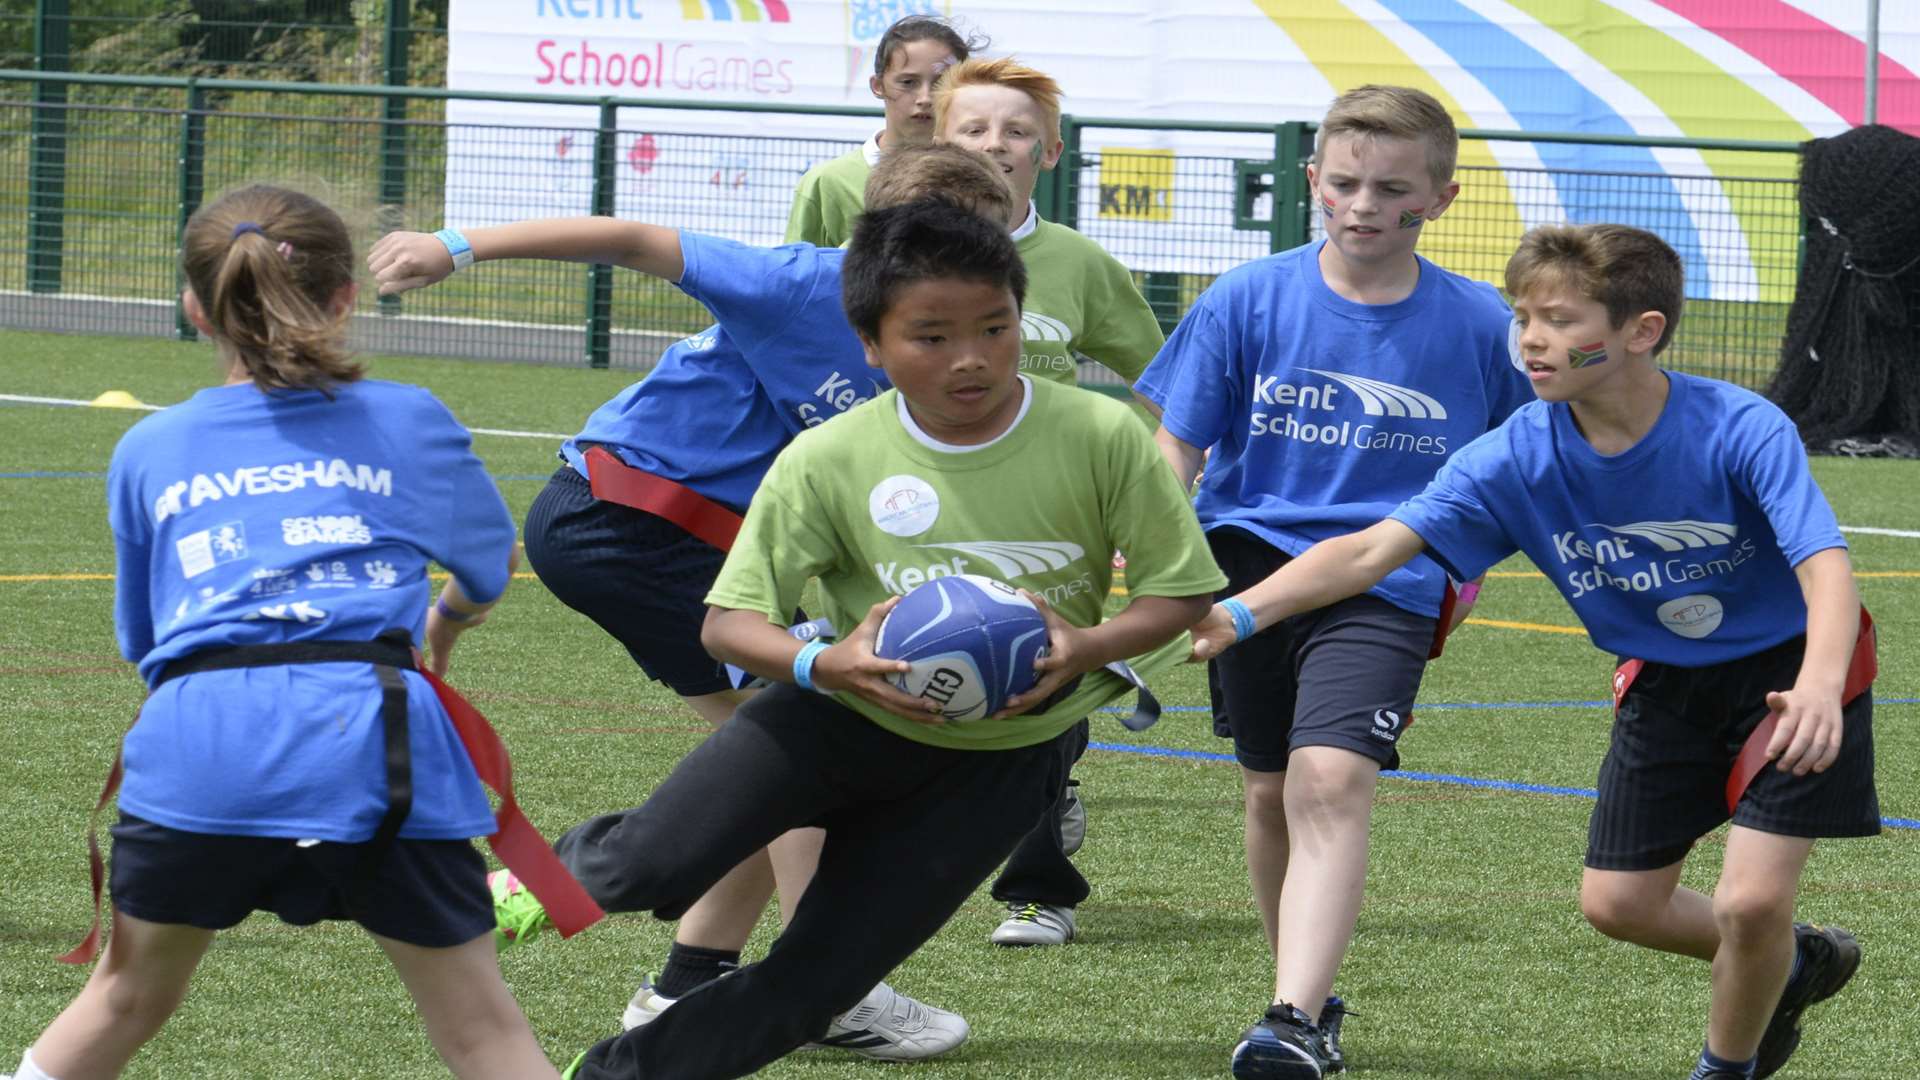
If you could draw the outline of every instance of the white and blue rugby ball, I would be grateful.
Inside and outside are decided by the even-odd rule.
[[[905,693],[937,702],[946,721],[957,723],[976,721],[994,714],[1012,697],[1032,687],[1038,678],[1033,663],[1046,652],[1048,641],[1045,621],[1036,607],[1009,585],[977,574],[936,577],[909,591],[882,621],[874,651],[881,658],[909,661],[912,670],[889,677]]]

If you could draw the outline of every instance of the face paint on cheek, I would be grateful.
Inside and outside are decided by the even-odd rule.
[[[1030,161],[1037,171],[1041,164],[1044,153],[1044,149],[1040,140],[1036,139],[1030,148]]]
[[[1424,207],[1402,211],[1399,218],[1399,228],[1404,229],[1410,229],[1422,227],[1426,221]]]
[[[1584,346],[1568,348],[1569,366],[1576,369],[1608,361],[1604,340]]]
[[[1326,214],[1330,217],[1337,213],[1337,204],[1333,198],[1322,195],[1322,205]]]

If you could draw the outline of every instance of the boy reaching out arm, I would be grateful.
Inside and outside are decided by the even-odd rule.
[[[1608,936],[1712,962],[1712,1001],[1695,1080],[1772,1076],[1798,1045],[1800,1012],[1841,990],[1860,961],[1851,933],[1791,923],[1797,883],[1815,838],[1874,835],[1879,829],[1871,734],[1872,632],[1860,609],[1845,544],[1792,424],[1774,405],[1739,387],[1658,368],[1654,359],[1670,340],[1683,306],[1681,260],[1657,236],[1624,226],[1542,227],[1528,234],[1507,269],[1523,363],[1539,399],[1454,456],[1425,491],[1367,530],[1322,542],[1267,579],[1216,606],[1196,632],[1195,659],[1211,656],[1288,615],[1361,591],[1424,551],[1459,576],[1476,574],[1521,550],[1557,585],[1600,648],[1627,658],[1616,675],[1614,740],[1601,770],[1581,892],[1586,918]],[[1697,840],[1731,818],[1719,886],[1711,898],[1678,885],[1682,863]],[[1771,760],[1772,768],[1743,769],[1744,760]]]

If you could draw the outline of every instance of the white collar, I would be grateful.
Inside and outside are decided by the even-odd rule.
[[[882,152],[879,142],[882,132],[877,132],[866,141],[862,148],[862,154],[867,165],[871,167],[877,164],[880,159]]]
[[[968,445],[955,445],[938,440],[927,434],[912,417],[904,395],[897,395],[897,410],[900,421],[910,436],[923,445],[936,451],[947,453],[965,453],[983,450],[1008,437],[1020,424],[1027,414],[1033,401],[1032,387],[1029,378],[1023,374],[1017,376],[1021,384],[1023,398],[1015,418],[1005,431],[984,443]]]
[[[1012,230],[1011,238],[1017,242],[1031,235],[1036,231],[1040,220],[1037,211],[1037,205],[1030,199],[1029,206],[1029,212],[1021,225]]]

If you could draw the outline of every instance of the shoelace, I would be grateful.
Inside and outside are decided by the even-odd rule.
[[[1039,903],[1029,902],[1010,914],[1013,920],[1026,922],[1037,923],[1041,921],[1042,907]]]

